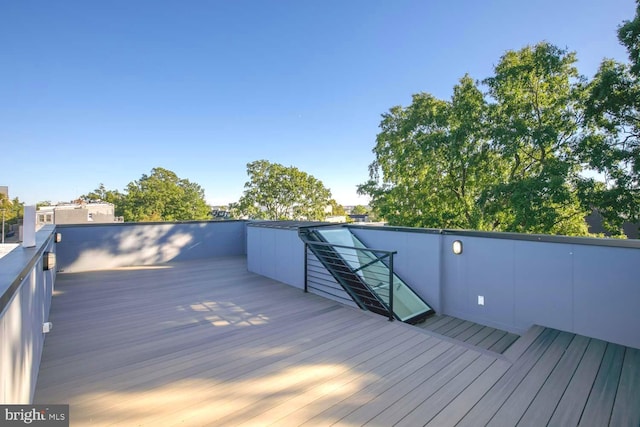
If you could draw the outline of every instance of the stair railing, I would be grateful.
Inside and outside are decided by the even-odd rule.
[[[340,245],[319,241],[312,241],[302,237],[304,244],[304,292],[309,292],[309,258],[308,260],[309,249],[313,254],[321,253],[326,262],[329,266],[338,270],[346,264],[349,268],[350,272],[354,274],[361,272],[361,280],[371,293],[377,296],[380,301],[387,309],[389,322],[395,319],[393,304],[394,296],[394,256],[398,252],[377,249]],[[388,275],[384,279],[386,287],[388,291],[388,302],[383,301],[378,292],[373,289],[364,276],[366,269],[377,263],[383,263],[388,269]],[[343,251],[341,252],[334,249],[344,249],[356,252],[356,258],[358,253],[369,253],[373,258],[367,263],[356,268],[351,267],[350,261],[354,261]],[[331,248],[336,255],[332,255],[328,253],[327,248]],[[380,275],[374,272],[368,271],[367,274],[372,275]],[[359,303],[360,306],[364,308],[365,304]],[[357,296],[352,295],[352,297],[357,299]]]

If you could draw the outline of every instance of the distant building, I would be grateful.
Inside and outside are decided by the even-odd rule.
[[[52,206],[43,206],[39,208],[36,213],[36,219],[37,225],[54,224],[70,224],[93,223],[105,223],[122,222],[121,218],[116,219],[114,205],[110,203],[101,202],[99,203],[86,203],[78,204],[74,203],[66,204],[60,204]]]
[[[9,195],[8,186],[0,186],[0,194],[4,195],[6,199],[9,199]]]
[[[602,234],[606,237],[610,237],[612,235],[603,227],[603,218],[601,214],[595,209],[585,218],[588,225],[588,229],[590,233]],[[640,234],[639,232],[640,228],[640,223],[632,223],[628,221],[623,223],[622,228],[623,233],[627,236],[628,239],[640,239]]]
[[[214,220],[226,220],[230,218],[230,212],[226,210],[220,209],[214,209],[210,212]]]
[[[368,214],[349,214],[348,216],[350,217],[353,222],[370,222]]]
[[[325,222],[334,223],[342,223],[346,222],[346,216],[342,215],[337,215],[335,216],[327,216],[324,220]]]
[[[344,205],[343,207],[346,213],[348,214],[352,214],[354,209],[358,206],[363,206],[366,210],[367,212],[371,210],[370,206],[368,205]]]

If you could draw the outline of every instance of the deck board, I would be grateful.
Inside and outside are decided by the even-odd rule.
[[[533,400],[524,414],[520,421],[521,425],[537,426],[546,425],[549,421],[555,408],[555,404],[559,402],[582,358],[589,342],[588,338],[581,336],[576,336],[573,340],[537,395]]]
[[[454,317],[445,315],[436,315],[429,318],[424,322],[416,325],[422,329],[435,332],[442,335],[491,351],[501,354],[510,347],[519,337],[518,335]]]
[[[474,325],[474,323],[469,321],[463,321],[463,322],[459,324],[459,325],[447,332],[447,336],[454,338],[455,338],[469,328]]]
[[[573,334],[562,332],[557,336],[544,353],[518,385],[510,394],[491,420],[487,425],[494,427],[517,424],[531,403],[535,398],[546,380],[554,369],[567,348],[573,339]]]
[[[478,333],[484,329],[485,327],[482,325],[475,323],[470,327],[468,328],[464,331],[456,336],[455,339],[465,342],[467,342]]]
[[[348,405],[335,406],[312,422],[316,425],[323,425],[327,421],[336,422],[340,424],[346,424],[348,420],[360,420],[360,425],[376,416],[386,408],[406,395],[421,383],[429,379],[457,361],[465,353],[465,349],[451,345],[435,347],[428,357],[416,360],[417,364],[413,364],[409,369],[400,369],[392,373],[386,378],[391,380],[372,385],[364,396],[355,396],[355,402],[367,403],[364,405],[351,405],[352,399],[343,402]]]
[[[517,361],[528,349],[538,338],[544,331],[545,333],[546,328],[536,325],[534,325],[521,337],[516,341],[506,350],[502,353],[510,360],[513,361]]]
[[[620,377],[620,381],[617,392],[610,423],[612,425],[621,425],[640,426],[640,409],[639,398],[637,394],[640,389],[640,350],[627,347]]]
[[[47,379],[51,382],[53,388],[64,386],[71,388],[76,392],[83,386],[90,388],[93,381],[116,381],[121,389],[140,384],[140,380],[129,375],[134,367],[137,374],[146,375],[146,383],[153,380],[161,380],[170,374],[187,375],[192,373],[184,367],[194,367],[191,371],[197,372],[209,365],[214,364],[219,367],[225,364],[238,364],[245,359],[240,358],[234,360],[231,356],[237,355],[241,357],[245,347],[249,341],[254,349],[267,348],[285,344],[290,346],[307,344],[308,339],[304,336],[295,336],[295,327],[288,327],[282,324],[282,329],[267,335],[262,334],[262,329],[252,333],[241,334],[221,338],[216,340],[216,346],[224,346],[225,353],[211,353],[212,341],[208,336],[196,346],[191,346],[189,342],[181,341],[174,352],[173,348],[175,344],[166,341],[176,341],[171,337],[163,341],[169,346],[157,350],[153,356],[148,358],[142,357],[140,361],[131,363],[127,361],[112,369],[106,370],[100,358],[96,358],[100,369],[88,370],[93,374],[85,375],[77,375],[67,378],[68,373],[61,373],[60,369],[56,369]],[[322,324],[323,332],[318,334],[317,325],[309,322],[299,322],[296,327],[303,327],[306,331],[315,333],[315,343],[331,340],[335,331],[349,325],[344,319],[332,319],[327,316],[320,316],[318,320],[326,322]],[[72,372],[76,372],[77,363],[69,363],[69,368]],[[39,390],[47,391],[48,383],[39,384]],[[135,347],[128,352],[141,353]],[[274,357],[262,358],[265,363]]]
[[[592,339],[589,344],[578,367],[574,373],[548,424],[550,426],[562,427],[571,425],[572,426],[578,425],[599,368],[606,348],[606,342]]]
[[[343,418],[340,422],[349,425],[364,425],[369,422],[378,425],[394,425],[420,405],[424,400],[439,390],[478,359],[480,355],[476,352],[466,351],[449,363],[443,363],[440,369],[428,375],[413,376],[403,383],[399,383],[385,393],[380,394],[374,401],[379,413],[366,412],[360,409]]]
[[[489,327],[485,326],[475,334],[465,341],[466,343],[479,346],[480,348],[480,343],[482,342],[495,332],[496,332],[496,329]]]
[[[431,330],[436,331],[436,330],[449,324],[454,321],[455,321],[455,318],[448,316],[433,316],[432,319],[434,320],[433,322],[428,324],[429,328],[427,329]],[[426,322],[421,325],[425,325]]]
[[[306,420],[308,425],[313,425],[323,420],[327,421],[331,419],[337,420],[354,409],[348,402],[352,403],[356,400],[362,401],[364,396],[369,396],[369,400],[378,392],[389,386],[387,382],[375,382],[362,389],[357,391],[353,388],[349,388],[348,385],[338,390],[340,392],[330,398],[324,400],[318,408],[319,410],[318,415],[310,420]],[[424,357],[430,357],[429,352],[435,356],[440,354],[453,347],[438,340],[431,339],[423,344],[415,345],[402,354],[393,357],[403,369],[399,369],[395,366],[388,364],[381,365],[375,372],[382,378],[385,378],[391,382],[398,378],[409,375],[414,370],[418,369],[424,362]],[[304,412],[305,408],[298,408],[289,415],[294,420],[299,420],[298,415]]]
[[[490,367],[477,378],[464,390],[459,394],[445,407],[440,412],[427,415],[431,418],[426,425],[431,427],[450,426],[457,425],[460,421],[469,411],[510,368],[511,364],[503,360],[496,360]]]
[[[331,383],[340,377],[349,375],[349,370],[361,368],[362,359],[367,360],[372,357],[372,350],[376,343],[375,338],[376,330],[369,333],[359,334],[346,333],[339,338],[320,346],[315,346],[270,364],[265,365],[262,360],[246,366],[241,370],[227,371],[215,377],[226,379],[226,385],[215,387],[215,395],[224,396],[227,405],[233,405],[233,413],[228,413],[225,408],[218,408],[218,403],[207,393],[193,399],[191,405],[187,407],[189,413],[179,421],[188,425],[199,424],[203,422],[225,425],[236,425],[248,418],[258,416],[276,402],[295,396],[295,390],[303,386],[306,392],[313,386],[318,386],[324,383]],[[261,393],[248,397],[245,390],[255,377],[267,377],[280,378],[278,387],[269,386]],[[163,417],[159,416],[146,421],[155,424],[161,422]],[[302,372],[299,367],[306,365],[315,367]],[[293,375],[281,376],[283,372],[291,371]],[[290,390],[284,391],[280,389],[284,384]],[[325,364],[331,364],[328,368]]]
[[[625,350],[623,346],[609,343],[602,360],[601,365],[595,380],[584,411],[581,418],[580,424],[585,425],[608,425],[610,421],[611,415],[620,378]],[[636,403],[640,404],[640,400]]]
[[[489,391],[478,403],[460,422],[459,426],[467,426],[471,427],[488,424],[495,414],[518,386],[542,355],[548,346],[555,338],[559,331],[547,330],[535,341],[528,352],[520,359],[520,363],[513,366]]]
[[[414,344],[404,336],[398,335],[397,337],[384,343],[385,358],[378,354],[365,358],[361,364],[357,365],[357,370],[360,376],[341,376],[332,378],[330,382],[324,382],[314,385],[312,392],[293,396],[282,396],[276,393],[254,404],[251,411],[257,414],[253,417],[248,417],[242,413],[242,419],[221,420],[223,424],[227,422],[236,424],[259,422],[264,425],[278,422],[286,417],[288,423],[295,424],[295,412],[300,408],[314,403],[324,391],[331,390],[336,392],[347,389],[349,385],[371,371],[380,369],[386,361],[386,357],[401,357],[404,352],[415,351]]]
[[[446,335],[453,329],[462,323],[463,321],[462,319],[452,318],[452,320],[446,324],[437,328],[431,329],[435,332],[445,335]]]
[[[428,422],[431,417],[438,413],[443,409],[459,394],[484,372],[497,359],[486,355],[475,359],[462,370],[451,377],[441,381],[442,386],[438,388],[435,387],[431,390],[424,390],[422,395],[429,396],[418,405],[411,411],[407,411],[399,421],[393,425],[410,427],[417,425],[423,425]]]
[[[512,334],[448,316],[429,318],[425,324],[434,326],[443,334],[420,329],[329,300],[248,272],[243,256],[169,264],[161,266],[58,275],[50,318],[55,327],[46,339],[34,402],[71,404],[71,425],[182,425],[386,425],[483,425],[492,420],[497,424],[518,422],[522,425],[535,425],[538,420],[549,420],[552,425],[576,425],[583,412],[619,425],[635,425],[640,417],[638,408],[640,351],[537,326],[514,343]],[[496,349],[509,347],[503,355],[476,348],[472,344]],[[450,334],[468,341],[464,344],[450,338]]]
[[[505,335],[492,345],[488,347],[488,350],[496,352],[501,354],[505,352],[519,337],[518,335],[511,333],[506,333]]]

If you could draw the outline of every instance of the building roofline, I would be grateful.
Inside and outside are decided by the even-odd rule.
[[[489,231],[483,231],[459,229],[440,229],[392,226],[359,225],[351,224],[347,224],[346,227],[357,229],[374,229],[378,230],[447,235],[501,239],[544,242],[551,243],[577,244],[584,245],[628,248],[635,248],[640,249],[640,239],[619,239],[552,235]]]
[[[215,223],[248,222],[245,220],[226,220],[222,221],[210,220],[190,220],[188,221],[167,221],[145,222],[120,222],[94,223],[88,223],[66,224],[56,224],[57,228],[87,227],[114,226],[127,226],[150,225],[160,225],[183,224],[213,223]]]

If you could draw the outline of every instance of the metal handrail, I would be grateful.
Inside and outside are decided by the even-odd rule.
[[[354,270],[354,274],[355,273],[378,262],[382,262],[382,259],[391,256],[390,254],[383,254],[385,255],[379,257],[376,255],[374,260]]]
[[[351,246],[332,244],[327,242],[315,241],[309,240],[301,236],[300,235],[301,240],[305,243],[321,246],[326,246],[342,248],[359,250],[371,252],[379,252],[387,254],[397,254],[397,251],[391,251],[380,249],[362,248]]]
[[[393,266],[393,256],[398,252],[378,249],[362,248],[352,246],[332,244],[327,242],[313,241],[307,239],[299,236],[304,243],[305,258],[304,285],[304,291],[308,293],[308,257],[307,252],[309,247],[319,246],[324,247],[351,249],[356,251],[371,252],[376,259],[356,269],[350,267],[348,261],[343,258],[343,256],[336,251],[336,255],[331,258],[342,260],[351,270],[354,274],[363,269],[378,262],[382,262],[384,265],[383,258],[389,258],[389,264],[385,266],[389,269],[388,282],[388,303],[384,302],[365,280],[362,280],[362,284],[387,308],[389,321],[393,321],[395,317],[393,309],[393,282],[394,275]]]

